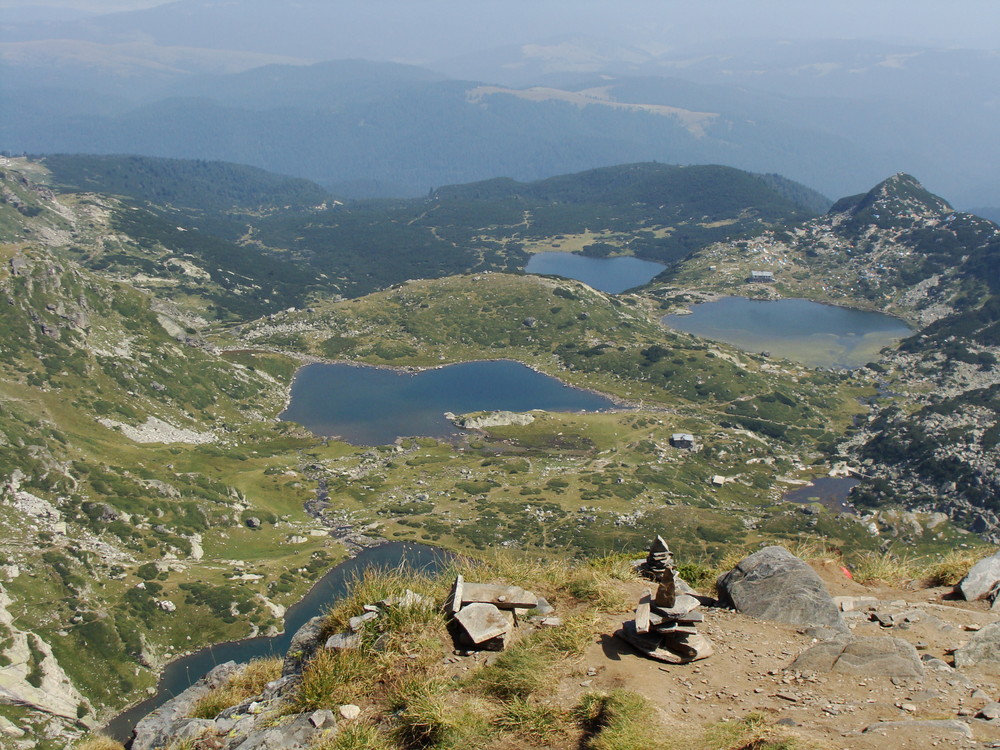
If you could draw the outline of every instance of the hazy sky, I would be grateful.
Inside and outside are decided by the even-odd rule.
[[[619,33],[631,31],[648,40],[659,33],[674,33],[687,27],[697,38],[733,36],[875,38],[949,45],[999,46],[995,33],[1000,26],[1000,3],[995,0],[781,0],[626,0],[615,4],[607,0],[493,0],[466,0],[465,15],[473,8],[504,8],[512,17],[521,16],[543,33],[574,32],[598,33],[603,29]],[[49,7],[92,12],[109,12],[138,9],[166,4],[161,0],[0,0],[0,9]],[[359,5],[369,0],[321,0],[327,7]],[[424,5],[431,20],[441,0],[412,0],[415,4]],[[307,5],[318,0],[274,0],[277,6]]]
[[[0,8],[35,8],[39,7],[62,8],[97,13],[106,13],[141,9],[164,4],[163,0],[40,0],[39,2],[29,3],[22,0],[0,0]]]

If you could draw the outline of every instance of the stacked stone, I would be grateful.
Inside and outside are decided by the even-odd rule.
[[[651,545],[648,556],[640,568],[643,574],[658,584],[655,594],[648,589],[641,598],[633,620],[623,623],[623,628],[615,634],[645,655],[663,662],[679,664],[706,658],[713,653],[711,642],[697,632],[697,623],[704,621],[703,613],[693,611],[700,606],[700,600],[692,595],[693,591],[676,573],[672,556],[665,541],[659,535]]]
[[[459,626],[458,638],[460,645],[476,650],[504,650],[519,620],[531,614],[544,615],[552,611],[546,600],[518,586],[475,583],[466,581],[460,574],[456,579],[450,599],[450,612]],[[541,617],[539,622],[542,626],[558,624],[558,618]]]

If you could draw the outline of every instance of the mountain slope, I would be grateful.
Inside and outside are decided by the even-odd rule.
[[[870,366],[879,375],[885,395],[875,402],[871,416],[842,447],[843,454],[858,463],[864,483],[855,493],[858,502],[871,508],[898,504],[921,511],[942,512],[993,540],[1000,539],[1000,519],[996,499],[999,486],[1000,366],[1000,227],[985,219],[953,210],[947,202],[925,190],[913,177],[901,173],[881,183],[867,193],[839,200],[824,217],[733,244],[718,244],[695,253],[669,280],[680,287],[747,293],[745,281],[751,270],[775,270],[774,288],[752,290],[762,296],[797,296],[884,311],[902,316],[917,327],[916,333]]]
[[[307,442],[291,430],[260,423],[280,408],[291,366],[273,359],[228,361],[208,351],[185,330],[185,316],[123,283],[105,279],[50,251],[100,215],[99,205],[62,201],[19,171],[2,170],[0,284],[0,590],[0,662],[4,663],[2,717],[19,719],[27,709],[35,711],[38,748],[66,746],[56,728],[71,729],[80,720],[89,726],[151,685],[165,660],[202,644],[281,627],[281,612],[320,570],[313,562],[342,554],[341,548],[319,536],[290,548],[289,534],[307,535],[314,523],[302,510],[309,493],[281,472],[290,471],[287,453]],[[255,550],[249,566],[229,563],[249,549]],[[252,578],[238,582],[234,567],[255,570]],[[250,515],[261,521],[256,532],[243,523]],[[240,445],[253,441],[257,454],[246,455]]]
[[[231,164],[117,156],[77,156],[48,156],[35,168],[42,182],[76,200],[104,205],[101,229],[64,243],[65,253],[92,269],[132,280],[205,319],[246,319],[331,296],[358,296],[413,278],[432,278],[473,271],[520,271],[532,252],[568,245],[589,254],[631,254],[670,263],[710,241],[759,231],[760,227],[810,215],[824,199],[805,187],[775,175],[758,176],[721,166],[681,167],[657,164],[622,165],[531,183],[500,180],[441,188],[426,198],[403,201],[334,201],[313,184]],[[80,190],[122,194],[130,199],[122,202],[79,194]]]

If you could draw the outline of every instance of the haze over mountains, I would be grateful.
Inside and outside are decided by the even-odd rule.
[[[992,51],[952,43],[872,41],[777,36],[795,25],[758,23],[739,38],[736,26],[745,12],[726,5],[712,39],[684,22],[700,18],[696,10],[655,10],[643,2],[612,12],[591,2],[569,15],[556,3],[528,9],[516,4],[436,2],[430,5],[385,1],[361,6],[307,2],[289,6],[251,0],[225,3],[187,0],[141,10],[64,21],[6,22],[0,29],[0,81],[7,114],[0,129],[0,147],[15,152],[141,153],[146,155],[230,160],[312,179],[344,195],[413,196],[438,185],[504,176],[527,180],[624,162],[719,163],[760,172],[778,172],[831,196],[855,193],[893,172],[908,171],[964,207],[1000,206],[1000,184],[988,166],[994,162],[1000,58]],[[842,14],[822,20],[831,37],[845,36]],[[869,12],[868,22],[890,28],[884,9]],[[900,36],[912,30],[914,20],[898,19]]]

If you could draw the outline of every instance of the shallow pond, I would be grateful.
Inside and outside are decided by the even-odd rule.
[[[490,410],[528,411],[534,409],[569,412],[611,409],[615,403],[602,395],[568,386],[556,379],[509,360],[463,363],[417,373],[342,364],[311,364],[300,369],[292,385],[289,405],[279,418],[302,424],[318,435],[334,436],[356,445],[380,445],[392,443],[400,436],[422,436],[442,438],[462,434],[460,430],[443,417],[444,411],[456,414]]]
[[[894,344],[912,332],[902,320],[881,313],[861,311],[799,299],[787,299],[762,301],[736,297],[730,297],[692,306],[690,314],[670,314],[661,321],[670,328],[731,344],[747,351],[767,352],[816,367],[857,368],[877,358],[880,348]]]
[[[598,290],[614,294],[645,284],[666,268],[663,264],[627,256],[607,258],[594,258],[566,252],[543,252],[532,255],[525,267],[527,273],[546,275],[554,275],[581,281]]]
[[[813,480],[810,484],[785,493],[783,501],[805,504],[816,502],[835,512],[857,515],[857,510],[848,501],[851,489],[861,483],[859,479],[852,477],[824,477]]]
[[[130,737],[136,723],[153,710],[186,689],[217,665],[231,660],[241,664],[255,658],[284,655],[296,631],[310,619],[325,612],[333,602],[345,594],[349,584],[369,568],[393,569],[403,565],[415,570],[437,571],[451,558],[451,554],[439,549],[422,545],[394,542],[361,551],[357,556],[338,565],[317,582],[302,600],[288,609],[285,619],[285,632],[278,636],[253,638],[217,644],[176,660],[167,665],[161,674],[155,695],[121,714],[102,730],[122,743]]]

